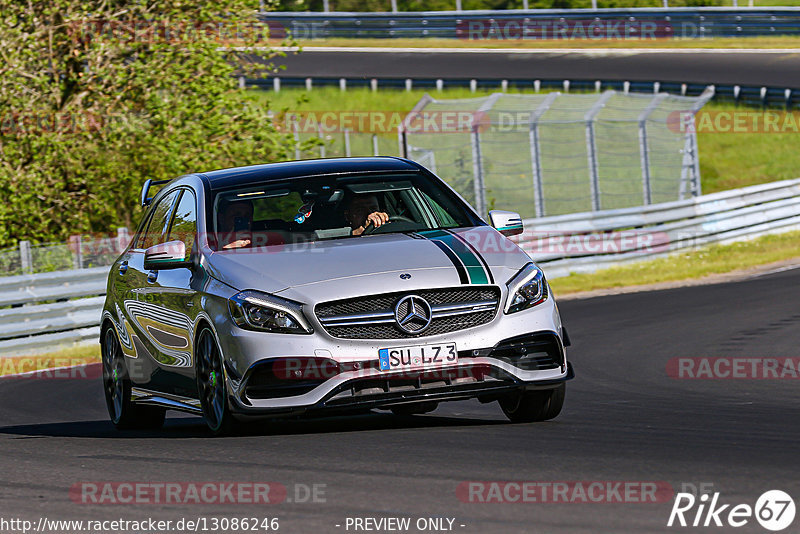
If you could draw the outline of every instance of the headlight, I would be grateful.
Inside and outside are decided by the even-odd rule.
[[[248,290],[239,293],[229,299],[229,309],[234,322],[239,326],[247,329],[278,333],[311,334],[313,330],[305,319],[302,313],[302,306],[297,303],[253,290]]]
[[[507,283],[508,289],[508,296],[505,308],[505,313],[509,314],[535,306],[543,302],[547,299],[548,295],[547,283],[543,273],[534,263],[529,263]]]

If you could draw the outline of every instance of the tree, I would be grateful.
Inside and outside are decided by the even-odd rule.
[[[145,178],[171,178],[191,172],[285,159],[293,152],[293,137],[275,128],[264,107],[246,103],[235,77],[257,69],[263,74],[275,52],[268,48],[247,49],[247,62],[241,47],[265,47],[268,30],[253,17],[259,2],[247,0],[222,0],[166,3],[149,0],[0,0],[0,196],[0,248],[23,238],[38,241],[61,240],[78,232],[107,232],[117,225],[134,226],[139,218],[138,193]]]

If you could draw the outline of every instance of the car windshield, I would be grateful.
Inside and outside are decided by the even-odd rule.
[[[414,232],[435,229],[471,226],[473,222],[461,200],[437,180],[418,174],[350,176],[298,179],[278,183],[254,184],[218,192],[214,199],[210,245],[216,250],[305,243],[330,239],[354,238],[377,234]],[[376,219],[381,225],[373,224]]]

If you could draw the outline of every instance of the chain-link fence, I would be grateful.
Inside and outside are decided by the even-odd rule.
[[[400,126],[400,142],[406,156],[427,166],[448,182],[483,214],[494,207],[518,211],[524,218],[629,207],[681,199],[701,193],[694,115],[714,94],[710,87],[700,97],[685,97],[662,93],[648,94],[607,91],[600,94],[565,94],[557,93],[522,95],[499,93],[480,98],[437,100],[426,94]]]
[[[326,112],[320,113],[318,118],[313,112],[305,114],[291,114],[277,119],[294,135],[295,147],[294,159],[361,156],[394,155],[399,153],[397,137],[395,131],[384,128],[374,131],[368,127],[361,131],[356,124],[353,128],[342,127],[343,117],[354,113],[344,111],[342,112],[333,112],[334,117],[333,121],[326,121]],[[376,111],[375,115],[387,115]]]
[[[127,246],[130,240],[130,235],[127,228],[119,228],[116,236],[102,237],[73,235],[67,243],[49,243],[33,244],[25,240],[19,242],[17,247],[0,250],[0,276],[8,276],[78,269],[85,269],[110,265]]]

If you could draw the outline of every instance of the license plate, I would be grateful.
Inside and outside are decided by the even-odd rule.
[[[384,371],[400,369],[416,369],[445,366],[459,361],[455,343],[444,343],[440,344],[419,345],[403,347],[379,349],[380,369]]]

